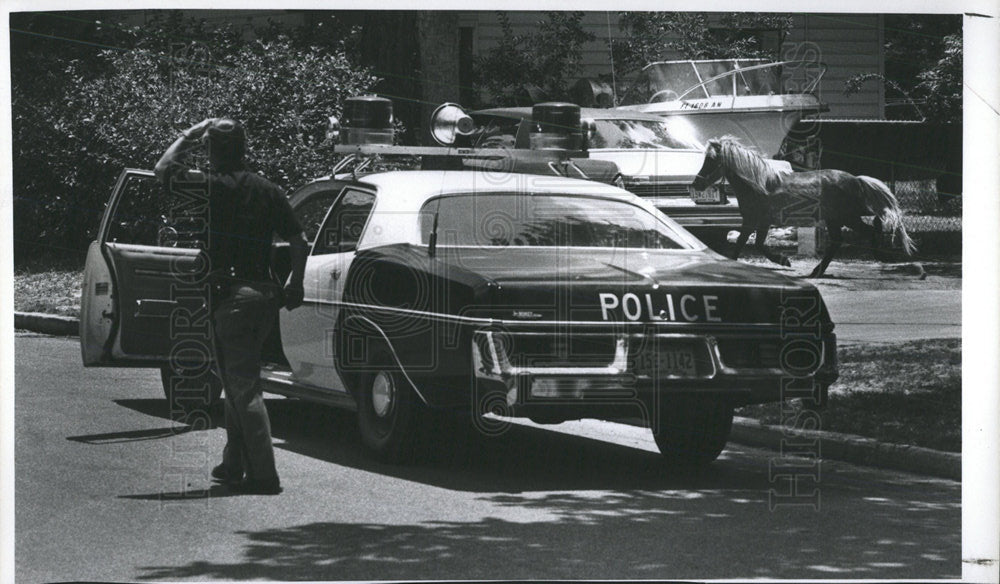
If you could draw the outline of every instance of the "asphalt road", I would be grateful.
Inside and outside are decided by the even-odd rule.
[[[286,489],[279,497],[233,496],[207,479],[224,443],[223,429],[188,426],[168,420],[157,374],[151,370],[81,368],[77,340],[23,334],[16,336],[16,573],[18,582],[225,579],[336,580],[486,578],[932,578],[961,576],[960,483],[823,461],[817,479],[807,460],[735,445],[701,474],[664,469],[646,430],[597,422],[563,424],[552,430],[518,425],[494,439],[442,440],[440,451],[417,466],[386,466],[364,458],[351,415],[284,399],[270,400],[278,463]],[[772,505],[790,484],[768,473],[798,462],[800,503],[817,490],[820,505]]]
[[[962,337],[961,316],[961,290],[853,290],[823,289],[822,295],[834,322],[839,343],[844,344],[866,342],[894,342],[940,338],[958,338]]]
[[[915,266],[907,263],[883,263],[853,260],[832,261],[825,277],[808,280],[819,288],[834,322],[839,344],[853,344],[867,342],[894,342],[940,338],[962,338],[962,264],[952,262],[924,262],[926,278],[918,279]],[[798,278],[812,270],[816,259],[791,258],[792,268],[784,268],[758,259],[751,263]]]

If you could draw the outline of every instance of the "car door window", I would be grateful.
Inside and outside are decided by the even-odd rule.
[[[133,175],[128,177],[107,228],[105,242],[149,246],[184,248],[203,248],[207,239],[208,193],[204,188],[186,188],[181,184],[168,189],[153,176]]]
[[[367,192],[349,189],[344,192],[331,209],[325,221],[317,234],[312,254],[316,255],[347,252],[355,250],[363,232],[374,205],[375,196]]]
[[[306,199],[295,206],[294,213],[310,246],[314,244],[318,232],[319,232],[325,218],[329,212],[332,204],[343,189],[339,187],[314,192]]]

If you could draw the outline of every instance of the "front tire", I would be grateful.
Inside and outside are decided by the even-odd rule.
[[[165,366],[160,368],[161,376],[161,381],[169,412],[172,417],[184,416],[197,411],[208,411],[220,402],[223,389],[222,381],[216,374],[214,368],[210,368],[196,375],[182,371],[178,371],[169,366]]]
[[[358,425],[363,445],[376,458],[384,462],[397,463],[411,459],[419,436],[426,408],[403,375],[393,366],[385,364],[362,376],[358,396]],[[390,362],[386,356],[378,362]]]
[[[732,427],[733,413],[733,406],[722,398],[697,396],[672,399],[667,403],[659,405],[662,410],[658,415],[659,427],[654,429],[654,439],[667,464],[677,466],[704,466],[715,460],[725,447]]]

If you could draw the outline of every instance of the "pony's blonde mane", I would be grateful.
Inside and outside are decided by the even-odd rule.
[[[710,144],[714,142],[719,144],[720,164],[730,172],[741,178],[762,195],[767,195],[780,180],[780,175],[771,165],[767,163],[759,153],[740,144],[736,138],[728,136],[708,141]]]

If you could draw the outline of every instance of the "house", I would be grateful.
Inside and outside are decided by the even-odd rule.
[[[884,119],[886,96],[882,84],[873,82],[864,85],[860,92],[849,96],[844,93],[845,81],[856,74],[873,73],[883,74],[885,70],[884,41],[884,16],[879,14],[824,14],[798,13],[793,15],[793,24],[781,47],[774,51],[784,59],[817,59],[827,65],[828,69],[818,88],[821,99],[831,107],[823,117],[831,119]],[[466,88],[472,86],[472,66],[476,55],[482,55],[501,40],[502,32],[497,11],[458,11],[459,86]],[[592,78],[610,75],[613,67],[607,40],[622,38],[618,12],[584,12],[583,28],[597,38],[583,46],[581,77]],[[253,28],[271,21],[283,26],[309,26],[328,16],[331,11],[274,10],[184,10],[185,15],[213,22],[225,22],[246,30],[248,35],[252,35]],[[523,11],[508,11],[507,15],[516,34],[533,31],[545,17],[543,12]],[[133,10],[119,12],[129,23],[140,24],[154,11]],[[363,11],[332,11],[335,16],[359,22],[363,19]],[[767,40],[777,41],[768,38],[767,31],[757,31]]]
[[[877,14],[852,15],[799,13],[793,15],[793,24],[780,49],[774,49],[784,60],[799,59],[819,60],[829,67],[818,88],[820,99],[831,107],[823,117],[833,119],[880,119],[884,117],[886,98],[882,84],[873,82],[864,85],[859,92],[849,96],[844,93],[845,81],[856,74],[872,73],[885,74],[884,43],[884,16]],[[622,38],[618,12],[585,12],[582,22],[583,28],[597,38],[582,48],[581,76],[591,78],[608,75],[613,71],[608,40]],[[468,61],[474,54],[482,54],[498,44],[503,37],[497,12],[469,11],[459,14],[461,54]],[[545,18],[542,12],[511,11],[506,13],[515,34],[529,32]],[[472,79],[459,79],[462,86],[468,86]],[[777,43],[776,35],[771,42]],[[769,40],[765,33],[763,41]]]
[[[859,74],[886,74],[886,16],[875,14],[795,13],[788,34],[780,43],[775,31],[753,31],[763,43],[775,43],[775,53],[783,60],[803,59],[825,63],[827,69],[815,93],[830,109],[816,117],[823,121],[792,130],[817,136],[824,146],[815,148],[805,165],[838,168],[891,180],[914,173],[950,179],[949,193],[960,192],[961,128],[887,121],[887,106],[908,110],[900,94],[887,96],[884,84],[871,80],[850,96],[845,91],[845,81]],[[270,22],[289,27],[317,26],[332,16],[348,23],[395,21],[373,41],[377,47],[381,37],[390,36],[393,40],[369,62],[386,81],[383,91],[400,97],[397,114],[413,128],[419,128],[433,104],[448,100],[472,105],[476,100],[472,91],[474,61],[499,43],[503,35],[497,11],[459,11],[443,13],[458,30],[435,41],[435,54],[419,56],[418,22],[435,22],[426,13],[400,11],[184,10],[184,15],[234,25],[252,36],[254,27]],[[618,11],[588,11],[583,13],[582,26],[597,39],[583,45],[580,77],[594,79],[614,74],[608,40],[622,38]],[[505,11],[515,35],[533,32],[546,17],[539,11]],[[118,11],[114,14],[132,24],[140,24],[154,14],[152,10]],[[433,80],[426,69],[440,66],[445,60],[453,60]],[[448,46],[457,46],[457,58],[444,59]],[[615,86],[627,86],[629,79],[614,78]],[[435,35],[449,28],[438,26]]]

